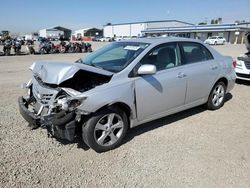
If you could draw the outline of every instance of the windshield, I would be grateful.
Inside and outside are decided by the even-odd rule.
[[[129,64],[145,49],[150,45],[148,43],[132,42],[114,42],[92,53],[81,61],[82,63],[93,66],[116,73],[122,70]]]
[[[209,39],[216,39],[218,37],[212,37]]]

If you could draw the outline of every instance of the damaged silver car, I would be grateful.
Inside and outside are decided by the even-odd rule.
[[[120,145],[128,129],[153,120],[206,103],[207,108],[213,110],[219,109],[224,104],[225,96],[234,86],[236,76],[232,65],[233,61],[231,57],[226,57],[221,55],[213,49],[196,40],[177,38],[146,38],[140,39],[114,42],[92,53],[84,59],[80,59],[75,63],[35,62],[30,68],[33,74],[32,78],[25,86],[28,94],[19,98],[19,107],[21,115],[33,126],[47,128],[51,135],[59,139],[73,140],[79,134],[85,143],[97,152],[103,152],[114,148]]]

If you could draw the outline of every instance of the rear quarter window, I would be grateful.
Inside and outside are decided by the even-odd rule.
[[[182,49],[183,60],[183,64],[187,64],[206,61],[213,59],[214,59],[210,51],[204,46],[202,44],[190,42],[182,42],[184,43],[180,43],[180,45]]]

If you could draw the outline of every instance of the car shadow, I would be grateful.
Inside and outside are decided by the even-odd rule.
[[[197,107],[196,107],[174,114],[146,123],[140,125],[134,128],[130,129],[124,139],[123,144],[124,144],[131,141],[134,137],[138,136],[146,132],[148,132],[161,127],[170,125],[170,124],[184,119],[203,112],[208,110],[206,108],[204,105],[202,105]],[[225,103],[232,99],[232,97],[233,97],[231,93],[227,93],[225,97]]]
[[[236,79],[236,83],[240,85],[243,85],[250,86],[250,81],[244,80],[242,80]]]
[[[189,117],[203,112],[207,110],[204,106],[205,105],[200,105],[202,106],[195,107],[178,113],[161,118],[147,123],[142,124],[134,128],[130,129],[129,130],[126,135],[123,141],[123,145],[124,144],[131,141],[134,137],[138,136],[146,132],[148,132],[161,127],[163,126],[167,126],[170,124]],[[74,141],[69,141],[61,139],[55,137],[50,135],[49,137],[51,137],[55,139],[62,144],[65,145],[77,144],[77,148],[82,149],[85,151],[89,150],[90,148],[82,139],[80,132],[77,131],[77,135],[74,139]],[[227,93],[225,97],[225,103],[232,99],[232,97],[233,97],[231,93]]]
[[[78,148],[82,149],[86,151],[90,149],[90,148],[82,139],[80,135],[77,135],[74,139],[73,141],[64,140],[64,139],[57,138],[51,135],[48,136],[52,138],[53,138],[57,141],[64,145],[68,145],[77,144],[77,148]]]

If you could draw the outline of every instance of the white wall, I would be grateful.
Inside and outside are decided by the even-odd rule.
[[[43,29],[39,31],[39,36],[42,37],[47,37],[46,29]]]
[[[113,37],[114,36],[113,31],[113,26],[111,25],[109,26],[104,26],[103,33],[104,37]]]
[[[60,35],[64,35],[64,32],[62,31],[56,30],[58,31],[47,30],[46,33],[46,37],[59,37]]]
[[[43,29],[39,31],[39,36],[42,37],[46,37],[44,38],[51,37],[59,37],[57,36],[62,35],[65,33],[63,31],[55,30],[51,30]]]
[[[141,31],[145,29],[145,23],[138,23],[136,24],[132,24],[116,25],[104,26],[104,37],[114,37],[114,34],[116,37],[131,36],[141,36]]]
[[[145,23],[140,23],[136,24],[131,24],[131,36],[141,36],[142,35],[141,31],[145,30]]]
[[[117,38],[119,36],[130,36],[130,24],[127,24],[123,25],[117,25],[113,26],[113,31],[115,36],[116,34]]]
[[[77,34],[81,34],[82,38],[84,35],[84,29],[82,29],[74,31],[74,35],[77,36]]]

